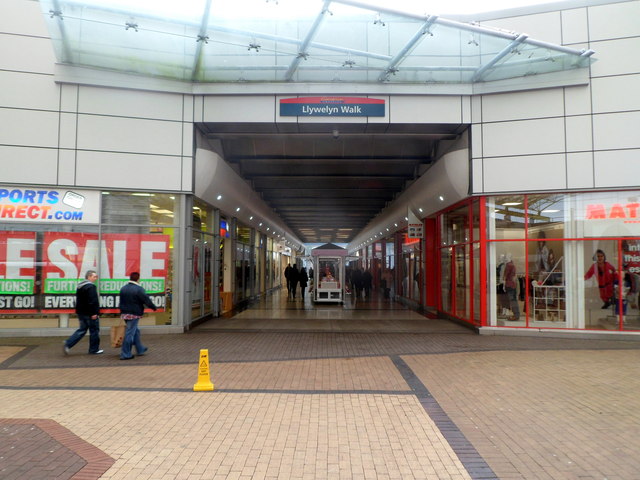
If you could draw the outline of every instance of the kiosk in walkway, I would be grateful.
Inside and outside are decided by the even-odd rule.
[[[313,260],[314,277],[313,280],[313,300],[316,302],[343,302],[344,298],[345,278],[345,261],[347,254],[347,250],[332,243],[330,243],[314,248],[311,252]]]

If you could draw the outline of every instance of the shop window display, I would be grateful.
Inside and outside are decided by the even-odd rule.
[[[640,286],[640,192],[620,192],[529,195],[523,197],[525,221],[518,229],[525,233],[523,241],[514,232],[513,221],[507,223],[503,211],[496,213],[505,206],[505,197],[487,198],[489,246],[489,264],[498,267],[506,261],[505,240],[509,239],[524,245],[526,260],[512,256],[518,275],[525,272],[526,278],[525,298],[526,316],[520,307],[520,318],[516,323],[503,319],[507,302],[499,297],[501,274],[489,271],[489,292],[496,292],[489,311],[489,325],[606,330],[640,330],[640,309],[638,303]]]

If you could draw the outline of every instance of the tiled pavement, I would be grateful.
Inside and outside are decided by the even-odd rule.
[[[104,356],[85,355],[86,338],[66,357],[61,354],[61,338],[0,338],[0,434],[0,478],[28,480],[52,478],[161,479],[640,479],[640,342],[628,341],[481,336],[449,322],[425,318],[401,309],[346,312],[339,326],[321,318],[329,309],[317,310],[286,304],[277,315],[267,303],[227,319],[212,320],[183,335],[142,335],[150,354],[128,362],[119,362],[116,350],[106,346]],[[209,349],[214,392],[192,392],[197,376],[198,353],[203,348]],[[47,428],[66,432],[78,442],[67,441]],[[82,446],[99,454],[82,456]],[[102,470],[86,466],[101,461]]]

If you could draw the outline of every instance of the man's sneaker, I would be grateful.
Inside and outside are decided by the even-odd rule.
[[[95,352],[90,352],[91,354],[95,354],[95,355],[104,353],[104,350],[101,349]]]
[[[64,344],[63,342],[63,351],[64,355],[69,355],[70,351],[70,349],[65,342]]]

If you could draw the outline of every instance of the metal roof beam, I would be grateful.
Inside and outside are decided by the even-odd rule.
[[[322,8],[320,12],[316,17],[311,27],[299,47],[297,56],[294,58],[285,74],[284,81],[290,81],[293,75],[297,69],[300,63],[303,59],[306,60],[308,56],[307,50],[311,42],[316,35],[327,13],[330,13],[328,9],[331,0],[325,0]]]
[[[208,43],[207,28],[209,20],[211,5],[211,0],[206,0],[204,11],[201,22],[199,33],[197,39],[197,47],[195,55],[194,64],[192,71],[192,80],[196,80],[201,72],[202,66],[202,53],[204,44]]]
[[[480,81],[483,75],[499,61],[514,50],[518,45],[526,40],[528,36],[525,34],[521,34],[515,39],[501,51],[496,55],[487,63],[479,67],[475,74],[474,74],[470,82]]]
[[[393,73],[396,69],[397,65],[404,61],[407,55],[419,42],[423,38],[425,34],[431,34],[429,30],[439,16],[435,15],[430,17],[418,30],[402,49],[390,60],[385,69],[385,72],[378,77],[378,81],[382,82],[387,79],[389,75]]]

